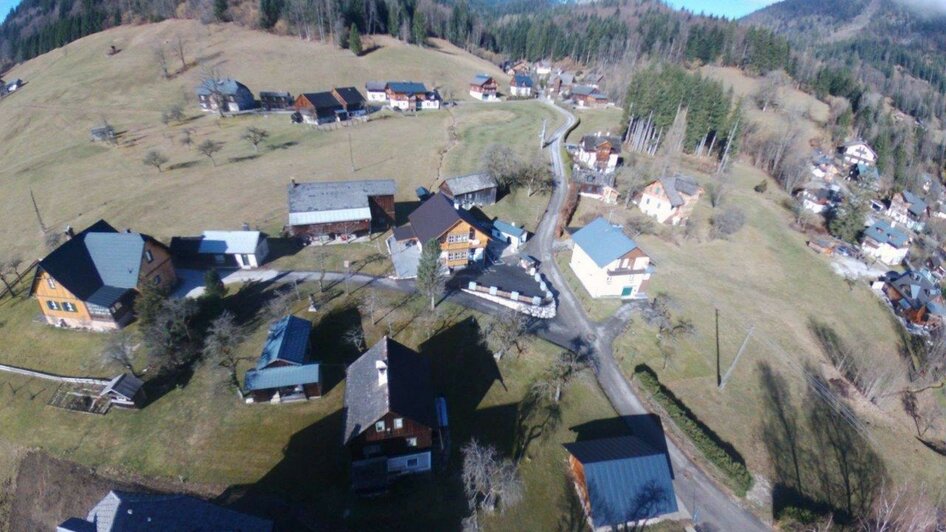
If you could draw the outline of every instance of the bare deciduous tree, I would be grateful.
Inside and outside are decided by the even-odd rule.
[[[142,161],[144,165],[148,166],[152,166],[158,169],[159,173],[162,172],[162,166],[167,163],[169,159],[165,155],[160,152],[156,150],[149,150],[146,154]]]
[[[158,45],[153,48],[152,53],[156,63],[160,69],[163,79],[169,79],[170,77],[167,55],[163,47]]]
[[[471,514],[467,523],[474,529],[478,529],[477,513],[481,510],[491,514],[498,507],[501,512],[519,503],[523,497],[524,486],[514,463],[508,459],[500,458],[494,446],[483,446],[474,438],[461,448],[463,460],[462,480]]]
[[[352,346],[356,351],[363,352],[366,348],[364,331],[360,325],[349,328],[342,336],[344,341]]]
[[[914,485],[892,485],[890,481],[885,481],[881,486],[871,506],[869,515],[860,519],[860,529],[866,532],[884,532],[937,530],[938,520],[938,509],[931,501],[926,484]]]
[[[253,126],[247,128],[242,136],[242,139],[250,143],[254,148],[254,152],[258,153],[259,149],[259,144],[269,137],[269,133],[267,130]]]
[[[516,347],[517,353],[522,354],[522,348],[518,341],[523,336],[528,325],[528,318],[524,315],[511,309],[507,309],[500,313],[491,316],[485,328],[484,333],[494,352],[501,357],[509,347]]]
[[[133,365],[135,347],[135,343],[128,330],[121,330],[111,334],[103,350],[102,354],[106,361],[117,364],[132,375],[136,375]]]
[[[234,316],[229,311],[225,311],[212,322],[204,342],[203,353],[205,360],[226,370],[227,378],[227,385],[238,391],[239,383],[237,375],[237,367],[241,357],[237,356],[238,348],[244,338],[242,330],[236,323]]]
[[[207,139],[198,145],[196,149],[201,154],[207,157],[211,160],[214,167],[216,166],[214,155],[223,149],[223,142],[215,141],[211,139]]]

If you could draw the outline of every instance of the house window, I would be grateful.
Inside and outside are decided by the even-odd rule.
[[[51,277],[47,277],[46,281],[49,288],[52,289],[56,289],[57,286],[55,280]]]
[[[403,418],[395,418],[393,422],[394,428],[395,430],[399,430],[403,428]]]
[[[412,438],[407,438],[406,441],[408,447],[417,447],[417,438],[415,437],[410,437]]]
[[[240,255],[243,266],[248,266],[252,263],[250,263],[250,258],[248,254],[242,254]]]
[[[386,426],[384,421],[383,420],[375,423],[375,428],[376,432],[381,432],[385,431]]]
[[[469,240],[476,240],[476,234],[475,229],[471,227],[469,233]]]
[[[449,234],[447,238],[447,243],[460,243],[469,241],[467,235],[463,234]]]
[[[77,307],[73,304],[70,302],[62,302],[62,309],[69,312],[77,312]]]
[[[453,261],[466,260],[468,256],[467,251],[458,251],[454,252],[452,251],[448,253],[448,261]]]
[[[153,262],[154,258],[152,253],[151,250],[146,249],[144,253],[146,262],[149,263]]]
[[[49,300],[47,300],[46,303],[47,307],[51,310],[56,311],[61,310],[58,302]]]
[[[408,467],[416,467],[418,464],[418,459],[414,458],[410,458],[412,459],[408,459],[407,464]]]

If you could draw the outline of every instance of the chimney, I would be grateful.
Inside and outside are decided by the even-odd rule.
[[[375,365],[378,373],[378,385],[383,386],[387,385],[388,379],[387,371],[388,367],[385,361],[381,360],[377,360]]]
[[[74,230],[71,225],[67,225],[64,231],[65,236],[69,239],[73,238],[74,236]]]
[[[296,182],[295,178],[290,178],[291,187],[293,187],[293,188],[297,186],[297,182]]]
[[[250,224],[244,222],[242,225],[242,230],[245,231],[249,231],[250,229]]]

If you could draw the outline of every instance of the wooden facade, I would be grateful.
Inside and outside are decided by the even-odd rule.
[[[476,250],[485,250],[488,244],[489,236],[465,221],[460,221],[438,239],[441,245],[442,258],[449,269],[468,267],[471,260],[471,251],[475,254]]]
[[[367,428],[364,432],[352,440],[349,445],[353,461],[381,456],[395,456],[422,452],[430,449],[433,444],[433,428],[401,415],[395,412],[389,412],[381,418],[375,421],[375,425]],[[402,428],[395,428],[396,419],[401,419]],[[384,430],[377,430],[378,422],[384,422]]]

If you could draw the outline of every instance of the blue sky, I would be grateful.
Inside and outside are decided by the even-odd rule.
[[[775,0],[669,0],[668,4],[679,8],[684,7],[696,13],[704,12],[710,14],[725,16],[729,18],[738,18],[775,2]],[[6,0],[0,0],[1,3]]]
[[[5,19],[9,12],[15,5],[19,3],[19,0],[0,0],[0,22]]]

